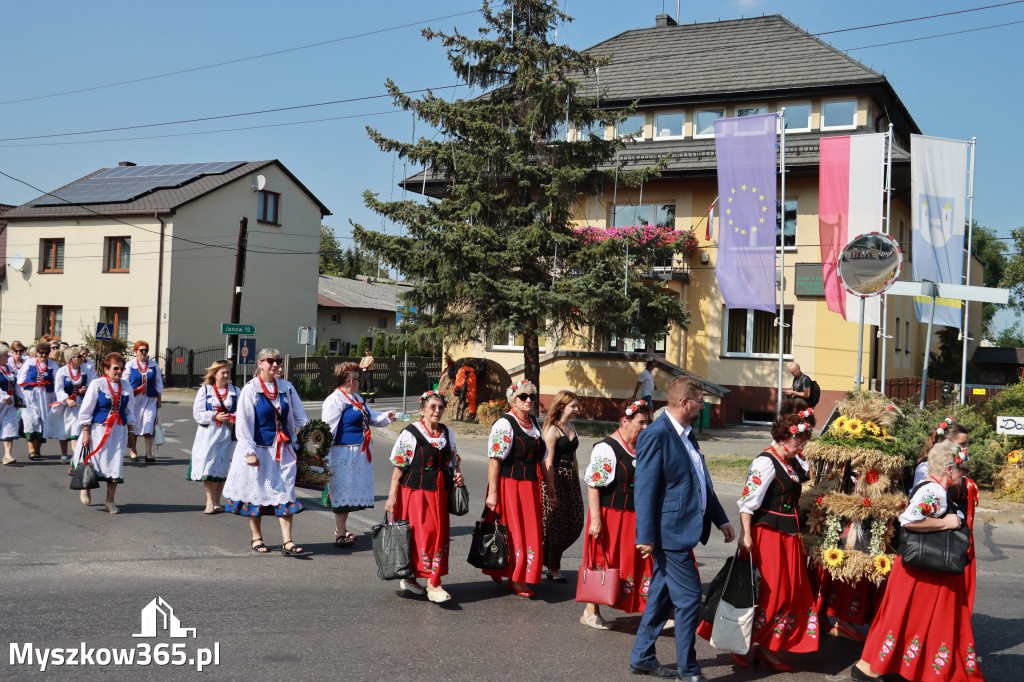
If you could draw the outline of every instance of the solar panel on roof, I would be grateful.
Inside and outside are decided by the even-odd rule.
[[[35,206],[103,203],[131,201],[158,189],[179,187],[204,175],[220,174],[236,168],[245,162],[221,162],[155,165],[149,166],[121,166],[107,170],[72,184],[60,191],[59,196],[49,195],[30,203]]]

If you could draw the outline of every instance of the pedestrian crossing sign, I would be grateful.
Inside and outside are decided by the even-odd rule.
[[[99,341],[108,341],[113,339],[112,329],[113,327],[112,323],[98,323],[96,330],[95,339]]]

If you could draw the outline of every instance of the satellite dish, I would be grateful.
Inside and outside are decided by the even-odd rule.
[[[255,179],[254,183],[252,187],[254,192],[263,190],[266,185],[266,180],[265,176],[261,175],[257,175]]]
[[[849,242],[840,253],[838,267],[840,280],[844,288],[851,294],[862,297],[876,296],[883,293],[898,279],[902,266],[902,252],[896,240],[887,235],[873,232],[860,235]]]
[[[19,272],[23,271],[27,261],[24,255],[20,252],[16,252],[9,260],[9,266]]]

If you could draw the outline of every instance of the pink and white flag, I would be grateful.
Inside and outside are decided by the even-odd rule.
[[[820,144],[819,181],[819,231],[824,287],[828,309],[843,315],[847,321],[859,322],[859,297],[848,294],[842,286],[838,274],[838,261],[840,252],[850,240],[864,233],[882,231],[884,184],[884,161],[886,134],[880,133],[822,138]],[[880,325],[881,296],[868,298],[865,313],[865,324]]]

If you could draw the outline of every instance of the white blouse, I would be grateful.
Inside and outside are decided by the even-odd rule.
[[[392,465],[401,468],[405,468],[412,462],[417,442],[412,434],[403,429],[400,433],[391,452],[390,459]],[[439,437],[432,437],[420,423],[416,422],[413,426],[418,429],[431,445],[441,450],[445,447],[448,441],[445,437],[443,428]],[[448,431],[451,444],[451,459],[448,467],[454,468],[460,465],[461,459],[457,452],[454,435],[451,431]]]
[[[930,481],[917,489],[910,500],[906,509],[899,517],[900,524],[904,526],[928,518],[941,518],[947,513],[947,491],[938,483]]]
[[[587,485],[594,488],[605,487],[613,483],[616,467],[616,460],[615,453],[611,446],[603,442],[599,442],[593,448],[590,461],[583,476]]]
[[[770,456],[764,457],[759,455],[753,460],[748,471],[748,477],[740,497],[737,502],[740,512],[752,515],[762,505],[768,489],[776,474],[776,469],[774,463],[774,457]],[[791,473],[786,471],[792,480],[800,482],[795,470]],[[773,446],[779,447],[773,442]]]
[[[517,419],[515,415],[506,414],[494,421],[489,439],[490,445],[488,454],[490,458],[495,458],[504,461],[507,457],[511,449],[513,434],[510,420]],[[540,430],[533,423],[531,418],[531,427],[522,429],[526,434],[539,439],[545,446],[545,452],[544,457],[546,457],[546,445],[543,440]]]

